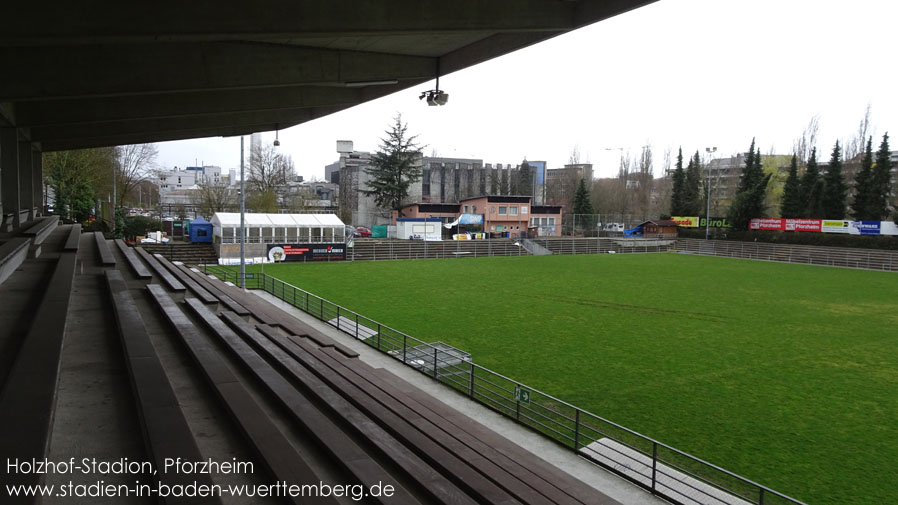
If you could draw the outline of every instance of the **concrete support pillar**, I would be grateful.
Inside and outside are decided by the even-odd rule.
[[[23,212],[21,219],[23,222],[34,218],[34,206],[33,182],[32,175],[33,173],[31,141],[18,141],[19,178],[20,212]]]
[[[36,214],[32,217],[39,217],[45,212],[45,208],[43,194],[42,151],[36,146],[32,144],[32,165],[33,169],[32,176],[32,187],[34,206]]]
[[[20,226],[19,217],[20,202],[19,193],[19,173],[18,150],[18,141],[16,128],[0,128],[0,174],[2,194],[2,211],[4,215],[4,221],[5,231],[9,231]]]

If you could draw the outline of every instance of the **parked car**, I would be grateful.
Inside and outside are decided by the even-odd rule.
[[[604,231],[609,232],[624,232],[625,228],[624,224],[620,223],[606,223],[604,226]]]
[[[347,225],[346,224],[344,230],[344,234],[347,238],[352,237],[357,237],[356,229],[354,227]]]
[[[372,232],[369,228],[365,227],[357,227],[356,230],[357,236],[362,237],[370,237],[372,236]]]

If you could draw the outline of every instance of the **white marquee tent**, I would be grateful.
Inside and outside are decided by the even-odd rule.
[[[347,241],[344,223],[334,214],[277,214],[245,213],[246,243],[280,243],[291,244],[314,243],[338,243]],[[239,239],[240,213],[216,213],[210,221],[213,225],[213,235],[218,243],[237,243]]]

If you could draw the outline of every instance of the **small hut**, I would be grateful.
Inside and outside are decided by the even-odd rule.
[[[639,225],[643,230],[643,236],[647,238],[676,238],[678,234],[678,224],[672,220],[648,220]]]

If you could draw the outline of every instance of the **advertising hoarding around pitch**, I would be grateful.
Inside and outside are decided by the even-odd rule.
[[[344,243],[323,243],[319,244],[268,244],[268,260],[274,262],[289,262],[323,260],[344,260],[346,255],[346,248]]]
[[[859,235],[898,235],[898,225],[890,221],[861,221],[839,220],[795,219],[758,218],[750,220],[750,230],[759,230],[790,231],[836,233]]]

